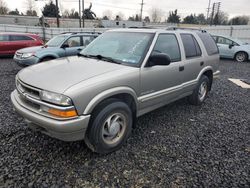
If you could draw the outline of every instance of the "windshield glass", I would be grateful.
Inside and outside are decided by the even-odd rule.
[[[62,35],[54,37],[46,43],[46,45],[52,47],[56,47],[62,44],[62,42],[68,37],[65,35]]]
[[[109,57],[121,63],[124,63],[132,66],[136,66],[139,65],[143,58],[151,40],[154,34],[150,33],[123,32],[106,32],[100,36],[87,46],[81,53],[83,55],[95,56],[99,55],[105,57]]]

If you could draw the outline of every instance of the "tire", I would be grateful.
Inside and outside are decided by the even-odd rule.
[[[85,142],[88,147],[93,151],[97,153],[104,154],[112,152],[117,150],[121,148],[128,138],[130,136],[132,128],[133,120],[132,112],[128,105],[125,103],[116,99],[110,99],[105,101],[100,105],[97,108],[94,112],[89,125],[87,132],[85,136]]]
[[[43,58],[40,62],[44,62],[49,61],[55,59],[51,57],[47,57]]]
[[[194,105],[198,105],[197,106],[202,104],[205,100],[209,91],[210,82],[207,76],[203,75],[202,76],[199,81],[197,86],[193,92],[191,96],[189,96],[189,100],[190,104]]]
[[[243,62],[247,61],[248,57],[247,53],[243,52],[238,52],[235,56],[235,60],[238,62]]]

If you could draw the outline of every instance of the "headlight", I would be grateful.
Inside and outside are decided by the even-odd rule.
[[[40,93],[40,98],[44,101],[45,101],[55,104],[64,106],[68,106],[72,105],[72,100],[68,97],[64,95],[55,93],[54,92],[42,91]]]
[[[24,53],[22,54],[22,58],[25,58],[23,59],[28,58],[34,55],[34,53]]]

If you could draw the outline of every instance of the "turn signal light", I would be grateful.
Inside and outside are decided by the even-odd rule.
[[[61,111],[56,109],[49,109],[48,112],[49,113],[56,116],[64,118],[68,118],[77,116],[77,112],[74,110],[65,111]]]

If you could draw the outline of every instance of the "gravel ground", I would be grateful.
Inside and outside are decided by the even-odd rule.
[[[0,152],[0,187],[250,187],[250,90],[240,88],[226,79],[231,78],[237,78],[250,79],[250,63],[239,64],[232,61],[221,61],[220,69],[222,73],[221,78],[214,83],[213,89],[205,103],[200,107],[190,106],[185,99],[176,102],[139,118],[137,127],[125,146],[117,152],[104,156],[92,153],[82,142],[66,143],[32,131],[27,128],[23,119],[14,113],[10,101],[10,94],[14,87],[14,81],[15,75],[19,69],[10,59],[0,59]]]

